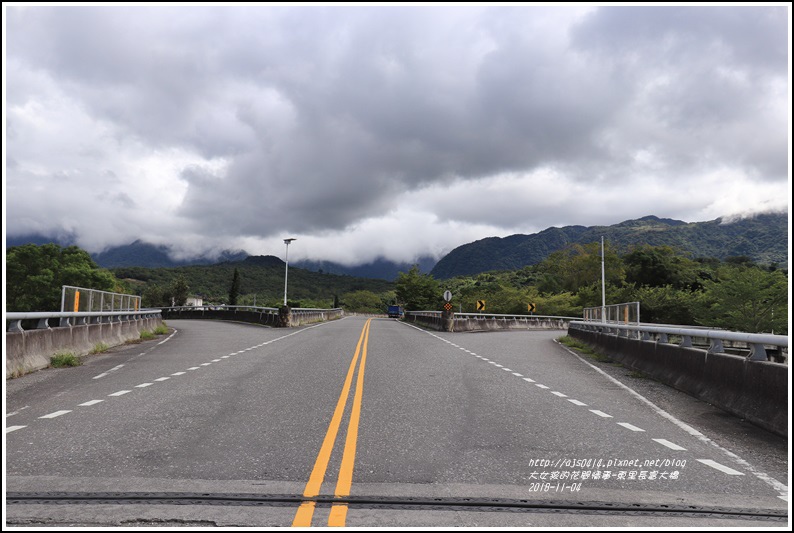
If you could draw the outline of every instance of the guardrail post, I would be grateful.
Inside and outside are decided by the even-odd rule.
[[[711,339],[710,345],[707,353],[710,354],[721,353],[725,353],[724,345],[721,339]]]
[[[752,361],[768,361],[766,349],[764,345],[759,343],[750,343],[750,351],[748,359]]]

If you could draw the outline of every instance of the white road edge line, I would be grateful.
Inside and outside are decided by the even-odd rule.
[[[697,461],[708,466],[727,474],[732,476],[745,475],[744,473],[738,471],[709,459],[697,459]]]

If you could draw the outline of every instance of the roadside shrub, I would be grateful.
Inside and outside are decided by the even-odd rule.
[[[79,358],[74,355],[76,354],[69,352],[60,352],[51,357],[51,361],[50,366],[54,368],[70,367],[79,366],[82,364]]]

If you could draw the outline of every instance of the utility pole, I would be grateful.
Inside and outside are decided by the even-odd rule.
[[[601,240],[601,273],[602,295],[602,308],[601,310],[602,322],[606,322],[605,309],[606,308],[605,301],[605,265],[604,242],[604,238],[602,235]]]

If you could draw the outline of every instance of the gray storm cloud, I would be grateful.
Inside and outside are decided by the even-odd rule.
[[[579,223],[587,196],[614,194],[609,214],[616,221],[647,214],[702,219],[716,208],[732,210],[730,200],[640,202],[621,211],[620,195],[648,192],[662,181],[674,191],[687,186],[706,191],[717,175],[729,176],[777,198],[788,182],[788,12],[786,7],[677,7],[291,6],[271,7],[33,6],[7,8],[8,110],[6,187],[12,198],[7,205],[9,235],[68,228],[95,249],[147,236],[164,243],[184,238],[217,249],[237,239],[275,239],[287,232],[334,238],[381,218],[420,208],[439,224],[425,244],[419,234],[394,257],[412,257],[440,246],[434,232],[450,232],[450,221],[462,228],[457,239],[468,239],[478,232],[539,230],[553,224]],[[93,214],[64,209],[64,198],[85,198],[105,187]],[[517,181],[509,188],[493,186],[505,174]],[[521,215],[529,208],[537,216],[530,225]],[[544,188],[558,197],[542,203]],[[114,222],[99,225],[89,214]],[[666,212],[636,211],[661,206]],[[24,192],[39,187],[36,199]]]

